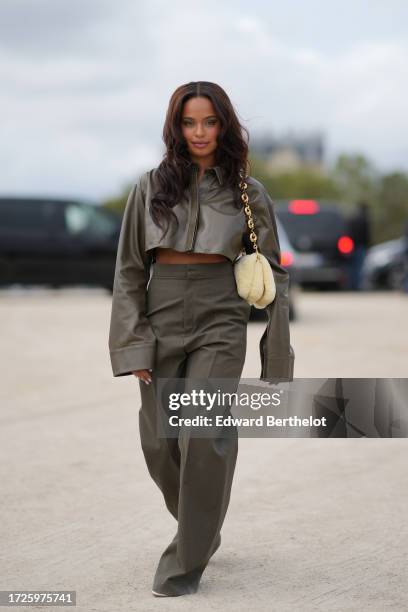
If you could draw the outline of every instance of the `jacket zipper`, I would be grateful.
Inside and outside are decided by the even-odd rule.
[[[189,250],[193,251],[198,225],[199,215],[200,210],[198,196],[198,168],[195,168],[194,179],[194,186],[193,184],[194,191],[193,195],[194,199],[193,201],[196,202],[196,216],[193,234],[191,241]]]

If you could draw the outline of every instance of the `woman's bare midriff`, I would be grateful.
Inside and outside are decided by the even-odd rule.
[[[219,254],[196,253],[188,252],[180,252],[170,248],[157,247],[155,250],[155,258],[157,263],[177,263],[181,264],[186,263],[213,263],[225,261],[229,259],[223,255]]]

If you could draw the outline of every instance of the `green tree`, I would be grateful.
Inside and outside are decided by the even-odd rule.
[[[354,207],[359,200],[364,200],[371,204],[375,201],[378,191],[380,176],[374,165],[363,154],[352,154],[354,155],[340,154],[334,165],[330,170],[330,175],[335,183],[342,200],[347,206]]]
[[[263,161],[255,157],[251,157],[251,174],[263,183],[270,194],[272,199],[283,199],[302,198],[339,199],[340,192],[332,177],[326,175],[321,172],[305,167],[289,172],[282,172],[278,174],[271,174]]]
[[[408,219],[408,174],[396,172],[382,176],[378,197],[377,207],[378,209],[378,220],[381,230],[378,234],[382,240],[386,240],[401,236],[404,230],[404,226]]]
[[[397,172],[381,175],[369,159],[361,154],[340,154],[333,165],[326,173],[303,167],[291,172],[271,173],[264,161],[260,158],[250,155],[250,174],[263,183],[273,199],[311,198],[332,200],[345,209],[347,214],[353,210],[359,201],[365,200],[371,208],[373,244],[401,236],[408,217],[408,174]],[[132,184],[127,184],[117,197],[106,200],[103,205],[119,214],[123,212]]]
[[[110,210],[111,210],[117,213],[122,214],[124,210],[128,196],[131,190],[133,184],[130,183],[124,187],[121,192],[118,196],[108,199],[103,202],[103,206]]]

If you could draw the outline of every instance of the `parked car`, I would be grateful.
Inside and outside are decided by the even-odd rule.
[[[362,275],[362,282],[363,288],[368,290],[385,289],[398,290],[402,288],[405,271],[405,260],[404,253],[406,246],[405,239],[403,237],[393,240],[387,241],[369,248],[364,261]]]
[[[347,220],[339,208],[333,202],[310,200],[281,200],[276,202],[275,208],[277,216],[282,223],[288,235],[290,241],[297,253],[296,258],[297,278],[300,285],[304,287],[308,286],[319,287],[347,288],[347,262],[354,248],[353,241],[347,232]]]
[[[297,315],[297,311],[295,306],[296,298],[296,294],[298,290],[297,265],[297,254],[290,242],[287,234],[280,220],[276,216],[277,227],[281,253],[281,264],[289,271],[289,318],[291,321],[296,319]],[[267,320],[267,315],[265,309],[259,309],[252,307],[250,316],[250,320]]]
[[[100,286],[112,291],[116,256],[122,216],[89,202],[57,198],[25,197],[0,197],[0,286],[8,286],[13,284],[30,285],[49,285],[55,288],[73,285]],[[294,252],[284,229],[277,218],[278,233],[281,246],[283,264],[290,269],[290,316],[292,320],[295,316],[293,288],[295,283]],[[251,318],[267,318],[264,310],[252,308]]]
[[[0,197],[0,285],[21,284],[43,284],[55,287],[82,284],[89,286],[101,286],[111,290],[113,285],[115,259],[120,230],[120,216],[112,212],[87,202],[56,198]]]

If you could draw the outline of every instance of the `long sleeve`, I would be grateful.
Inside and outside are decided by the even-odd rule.
[[[153,368],[155,349],[157,341],[146,315],[146,290],[150,272],[150,257],[145,253],[144,199],[139,181],[132,189],[129,195],[123,216],[117,251],[113,291],[109,337],[109,349],[112,369],[114,377],[132,374],[133,370]]]
[[[293,375],[295,354],[290,342],[289,317],[289,273],[281,264],[281,253],[273,204],[272,200],[262,184],[258,182],[258,187],[252,196],[248,188],[249,201],[253,214],[259,250],[268,260],[272,268],[276,287],[276,296],[272,303],[266,307],[268,322],[259,344],[261,363],[261,380],[279,379],[281,381],[293,381]]]

